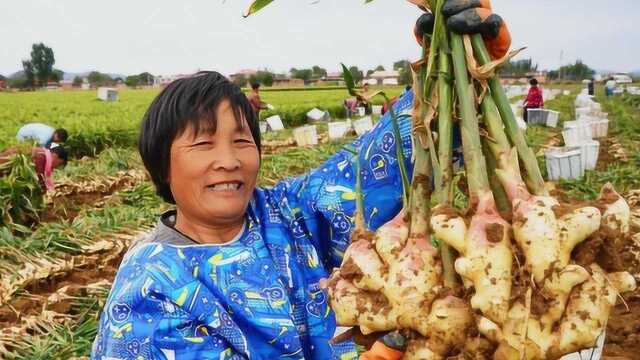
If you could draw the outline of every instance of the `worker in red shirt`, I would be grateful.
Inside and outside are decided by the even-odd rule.
[[[51,191],[54,189],[53,177],[53,170],[66,165],[68,160],[68,155],[64,147],[58,144],[56,144],[50,149],[38,146],[33,147],[31,151],[31,156],[38,179],[40,185],[44,192]],[[0,164],[10,161],[12,156],[16,155],[19,152],[17,148],[13,147],[6,150],[0,153]],[[0,177],[7,174],[0,173]]]
[[[252,92],[248,95],[248,99],[250,103],[258,118],[261,110],[265,110],[269,108],[269,105],[263,102],[262,101],[259,93],[260,83],[251,83]]]
[[[523,104],[523,118],[526,123],[528,120],[528,109],[538,109],[544,107],[544,103],[542,90],[538,86],[538,81],[534,78],[530,80],[531,89],[530,88],[527,96]]]

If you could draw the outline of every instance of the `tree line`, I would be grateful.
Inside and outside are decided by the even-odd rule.
[[[0,75],[0,81],[6,81],[10,87],[25,88],[45,87],[51,82],[60,82],[65,74],[60,70],[54,68],[55,62],[54,50],[43,43],[34,43],[32,47],[29,59],[22,60],[22,76],[7,79]],[[85,77],[92,86],[109,86],[119,83],[123,83],[130,87],[150,86],[154,84],[154,76],[147,72],[128,76],[124,78],[112,78],[110,75],[96,71],[92,71]],[[577,81],[592,78],[596,72],[578,59],[574,64],[566,65],[547,73],[549,79]],[[499,69],[499,73],[504,76],[524,77],[538,71],[538,65],[534,63],[532,59],[525,59],[514,61],[509,61]],[[327,70],[316,65],[308,68],[290,68],[289,73],[289,78],[302,80],[306,84],[315,81],[326,79],[328,74]],[[248,76],[244,75],[235,76],[233,81],[240,86],[245,86],[252,83],[259,83],[265,86],[272,86],[280,75],[265,69]],[[398,83],[402,85],[412,84],[411,63],[407,60],[400,60],[393,63],[393,69],[399,73]],[[359,83],[376,71],[385,71],[385,66],[379,65],[374,68],[365,71],[353,65],[349,69],[355,81]],[[76,76],[73,81],[73,86],[79,87],[85,81],[83,77]]]

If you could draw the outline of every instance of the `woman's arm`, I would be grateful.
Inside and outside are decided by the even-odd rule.
[[[289,210],[296,213],[295,217],[304,219],[307,230],[320,254],[328,266],[338,266],[349,243],[351,233],[354,228],[356,170],[356,160],[360,160],[363,199],[364,203],[364,217],[368,228],[374,230],[394,217],[402,207],[402,184],[395,147],[396,141],[390,114],[388,112],[373,129],[334,155],[320,167],[305,175],[278,183],[274,188],[267,191],[272,199],[286,198]],[[394,105],[395,112],[399,118],[399,124],[405,164],[410,176],[413,168],[411,161],[412,149],[410,112],[413,104],[413,95],[410,91]]]
[[[207,303],[186,301],[194,296],[194,288],[198,285],[186,280],[194,278],[187,273],[187,267],[178,261],[178,254],[172,254],[172,250],[160,249],[156,247],[161,245],[149,245],[137,250],[135,254],[125,259],[119,270],[100,318],[98,332],[92,347],[91,359],[115,358],[120,359],[163,359],[167,358],[184,359],[218,358],[227,359],[236,352],[229,339],[219,334],[215,334],[209,324],[221,322],[214,314],[225,315],[225,310],[217,301],[214,294],[203,294],[209,290],[201,286],[197,288],[198,297],[210,299]],[[170,276],[164,272],[171,270]]]

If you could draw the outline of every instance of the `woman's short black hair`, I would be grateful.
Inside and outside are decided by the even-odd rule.
[[[533,78],[529,81],[529,82],[531,86],[537,86],[539,83],[537,79]]]
[[[66,142],[68,138],[68,133],[66,129],[62,128],[59,128],[55,130],[54,134],[57,134],[59,139],[60,139],[60,142]]]
[[[216,111],[221,102],[228,100],[231,106],[239,126],[244,126],[246,120],[259,152],[261,148],[260,143],[260,133],[258,119],[247,98],[240,88],[218,72],[210,71],[202,71],[188,77],[179,79],[167,85],[153,101],[143,117],[138,145],[140,154],[145,166],[148,171],[155,186],[157,194],[170,203],[175,203],[169,184],[167,180],[170,167],[170,154],[172,142],[191,124],[196,132],[205,131],[215,132],[217,127]]]
[[[254,90],[255,90],[259,89],[261,85],[259,84],[261,83],[255,82],[251,84],[251,88]]]
[[[63,161],[63,165],[67,166],[66,165],[68,161],[68,154],[64,147],[60,145],[57,146],[49,150],[53,153],[56,154],[59,159]]]

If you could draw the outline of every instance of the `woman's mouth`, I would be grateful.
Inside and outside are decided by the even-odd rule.
[[[238,181],[234,181],[230,182],[224,182],[213,184],[207,185],[207,189],[218,192],[233,191],[238,191],[243,185],[243,183]]]

